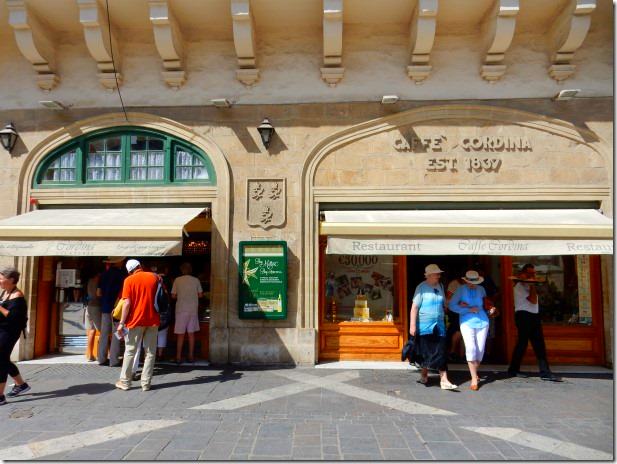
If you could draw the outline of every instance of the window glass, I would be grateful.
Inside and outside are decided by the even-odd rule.
[[[191,148],[182,146],[173,138],[163,135],[152,135],[140,133],[127,134],[125,129],[117,133],[104,135],[93,135],[83,136],[71,142],[66,152],[55,153],[43,161],[45,168],[38,172],[34,185],[60,183],[67,184],[71,183],[78,187],[77,178],[81,184],[102,182],[119,184],[126,182],[160,183],[164,181],[212,181],[208,161]]]
[[[111,137],[94,140],[88,143],[88,155],[86,159],[86,180],[91,181],[106,181],[117,182],[122,180],[121,171],[122,162],[121,145],[121,137]]]
[[[51,163],[44,174],[43,179],[44,182],[71,182],[75,180],[76,172],[76,149],[75,149],[63,154]]]
[[[579,324],[592,325],[590,268],[588,255],[578,255],[576,256],[551,256],[517,257],[513,259],[512,277],[518,275],[524,264],[529,263],[534,265],[536,273],[536,278],[539,282],[535,284],[537,289],[540,315],[544,323],[551,323],[568,325]]]
[[[165,161],[164,150],[164,140],[156,137],[148,136],[131,136],[130,145],[130,171],[129,178],[133,181],[159,181],[164,179],[164,167]]]
[[[175,178],[179,180],[185,180],[208,179],[209,177],[203,161],[196,155],[181,147],[177,147],[175,154],[175,163],[176,167],[175,172]]]
[[[399,319],[399,311],[396,299],[395,281],[396,263],[393,256],[335,255],[325,255],[325,280],[324,284],[325,304],[324,318],[330,321],[355,321],[360,322],[383,321],[395,321]]]

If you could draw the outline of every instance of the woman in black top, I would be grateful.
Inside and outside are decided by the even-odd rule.
[[[3,393],[5,388],[8,374],[14,379],[15,383],[12,389],[6,396],[13,397],[28,391],[30,387],[21,376],[17,367],[10,359],[11,353],[21,334],[25,329],[27,321],[27,305],[23,294],[16,286],[20,276],[19,270],[11,266],[0,268],[0,405],[6,404],[6,399]]]

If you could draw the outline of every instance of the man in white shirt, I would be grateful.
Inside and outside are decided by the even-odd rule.
[[[520,280],[514,287],[515,320],[518,334],[517,342],[514,348],[508,372],[509,376],[526,377],[528,376],[520,372],[520,365],[530,340],[538,363],[541,380],[558,382],[562,380],[551,372],[547,361],[545,344],[539,312],[538,297],[535,284],[524,280],[535,280],[535,269],[533,264],[525,264],[519,276]]]
[[[182,350],[185,333],[188,333],[189,349],[187,358],[189,362],[194,362],[194,354],[195,338],[194,333],[199,331],[198,306],[199,302],[199,298],[203,297],[203,290],[200,281],[195,277],[191,275],[192,267],[190,263],[186,262],[179,267],[183,275],[174,280],[171,292],[172,298],[177,300],[175,308],[175,323],[174,332],[177,337],[176,363],[181,363]]]

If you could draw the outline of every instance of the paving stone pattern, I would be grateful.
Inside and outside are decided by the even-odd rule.
[[[295,382],[278,374],[282,369],[236,369],[230,368],[157,366],[151,392],[142,392],[137,381],[127,393],[114,388],[120,369],[93,365],[24,365],[19,368],[32,387],[31,391],[0,407],[0,449],[49,440],[130,421],[171,419],[183,422],[176,425],[41,457],[45,460],[349,460],[563,460],[562,456],[477,433],[462,427],[497,427],[512,428],[613,454],[613,378],[606,375],[570,375],[561,383],[542,382],[538,377],[508,379],[494,372],[478,392],[469,391],[469,378],[462,372],[453,373],[453,381],[461,383],[460,391],[441,391],[434,376],[429,387],[416,383],[418,373],[406,371],[358,371],[358,376],[343,383],[401,400],[411,401],[454,413],[450,415],[411,414],[320,387],[232,410],[219,411],[189,408],[275,388],[282,388]],[[326,377],[343,371],[297,367],[296,372],[317,377]]]

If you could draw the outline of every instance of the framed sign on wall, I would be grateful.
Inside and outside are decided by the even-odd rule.
[[[287,241],[241,241],[239,245],[239,318],[244,319],[266,319],[273,320],[286,319],[287,315]]]

